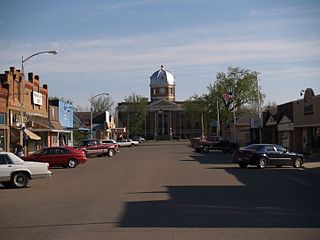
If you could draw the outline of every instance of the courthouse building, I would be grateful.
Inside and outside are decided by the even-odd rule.
[[[191,130],[191,122],[187,119],[184,108],[184,101],[176,101],[176,88],[175,77],[170,71],[166,70],[162,67],[151,75],[149,84],[150,90],[150,101],[148,101],[148,111],[144,125],[144,130],[138,134],[145,137],[148,139],[177,139],[186,138],[194,134],[201,135],[201,130],[199,124],[196,129]],[[123,102],[118,104],[118,125],[125,128],[127,125],[127,121],[130,116],[130,114],[125,106],[127,103]]]

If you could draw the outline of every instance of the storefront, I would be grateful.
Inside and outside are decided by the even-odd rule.
[[[293,150],[293,137],[294,125],[290,119],[286,116],[284,115],[279,122],[277,127],[279,139],[279,143],[283,146],[290,150]]]
[[[316,154],[320,154],[320,95],[315,95],[312,89],[309,88],[304,91],[304,95],[303,99],[295,101],[294,106],[294,120],[295,134],[294,132],[296,142],[295,143],[295,148],[299,151],[306,153]]]

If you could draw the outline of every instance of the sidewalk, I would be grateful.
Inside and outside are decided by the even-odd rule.
[[[303,166],[306,169],[314,169],[318,168],[320,171],[320,155],[306,155],[305,158],[305,162]]]

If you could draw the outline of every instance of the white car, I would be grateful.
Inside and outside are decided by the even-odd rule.
[[[112,144],[117,144],[117,142],[115,140],[111,139],[104,139],[100,141],[105,144],[111,143]]]
[[[48,163],[30,162],[26,162],[17,156],[12,153],[8,152],[0,152],[0,183],[6,187],[10,187],[10,186],[18,188],[22,188],[27,186],[29,179],[51,177],[51,172]]]
[[[123,139],[121,140],[120,140],[116,143],[118,143],[120,147],[128,147],[135,146],[139,145],[139,141],[134,141],[131,139]]]

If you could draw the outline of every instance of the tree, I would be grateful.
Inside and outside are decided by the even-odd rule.
[[[218,106],[224,106],[226,111],[222,111],[222,115],[225,120],[229,118],[232,111],[242,109],[240,108],[255,109],[256,115],[258,111],[258,106],[260,106],[265,96],[261,91],[260,86],[258,90],[258,78],[257,80],[258,73],[250,70],[245,69],[241,69],[237,67],[228,67],[228,73],[220,72],[218,73],[216,82],[212,86],[211,83],[208,87],[209,93],[207,96],[207,98],[213,107],[218,101]],[[259,101],[259,105],[257,104]]]
[[[129,96],[125,97],[125,105],[123,105],[119,108],[123,108],[122,111],[125,111],[127,123],[126,124],[129,129],[130,136],[131,135],[136,135],[142,133],[144,128],[144,124],[146,119],[148,108],[148,99],[137,94],[134,93]]]
[[[209,110],[209,105],[205,95],[200,96],[196,95],[195,95],[191,97],[185,102],[185,106],[186,114],[189,118],[191,121],[191,128],[192,132],[194,128],[201,128],[201,135],[203,135],[206,133],[206,129],[209,129],[209,121],[211,113]],[[194,125],[196,125],[197,124],[200,123],[198,127]]]
[[[114,106],[114,102],[112,99],[110,95],[104,94],[100,94],[102,95],[96,95],[96,97],[92,97],[89,99],[92,109],[92,113],[99,112],[111,111],[113,104]]]
[[[50,96],[49,99],[49,101],[53,101],[58,100],[69,104],[73,105],[73,101],[69,100],[70,99],[66,99],[62,97],[59,97],[61,98],[54,96]]]
[[[277,112],[277,103],[273,101],[274,102],[268,102],[268,103],[266,106],[265,105],[263,110],[265,111],[268,111],[274,114]]]

